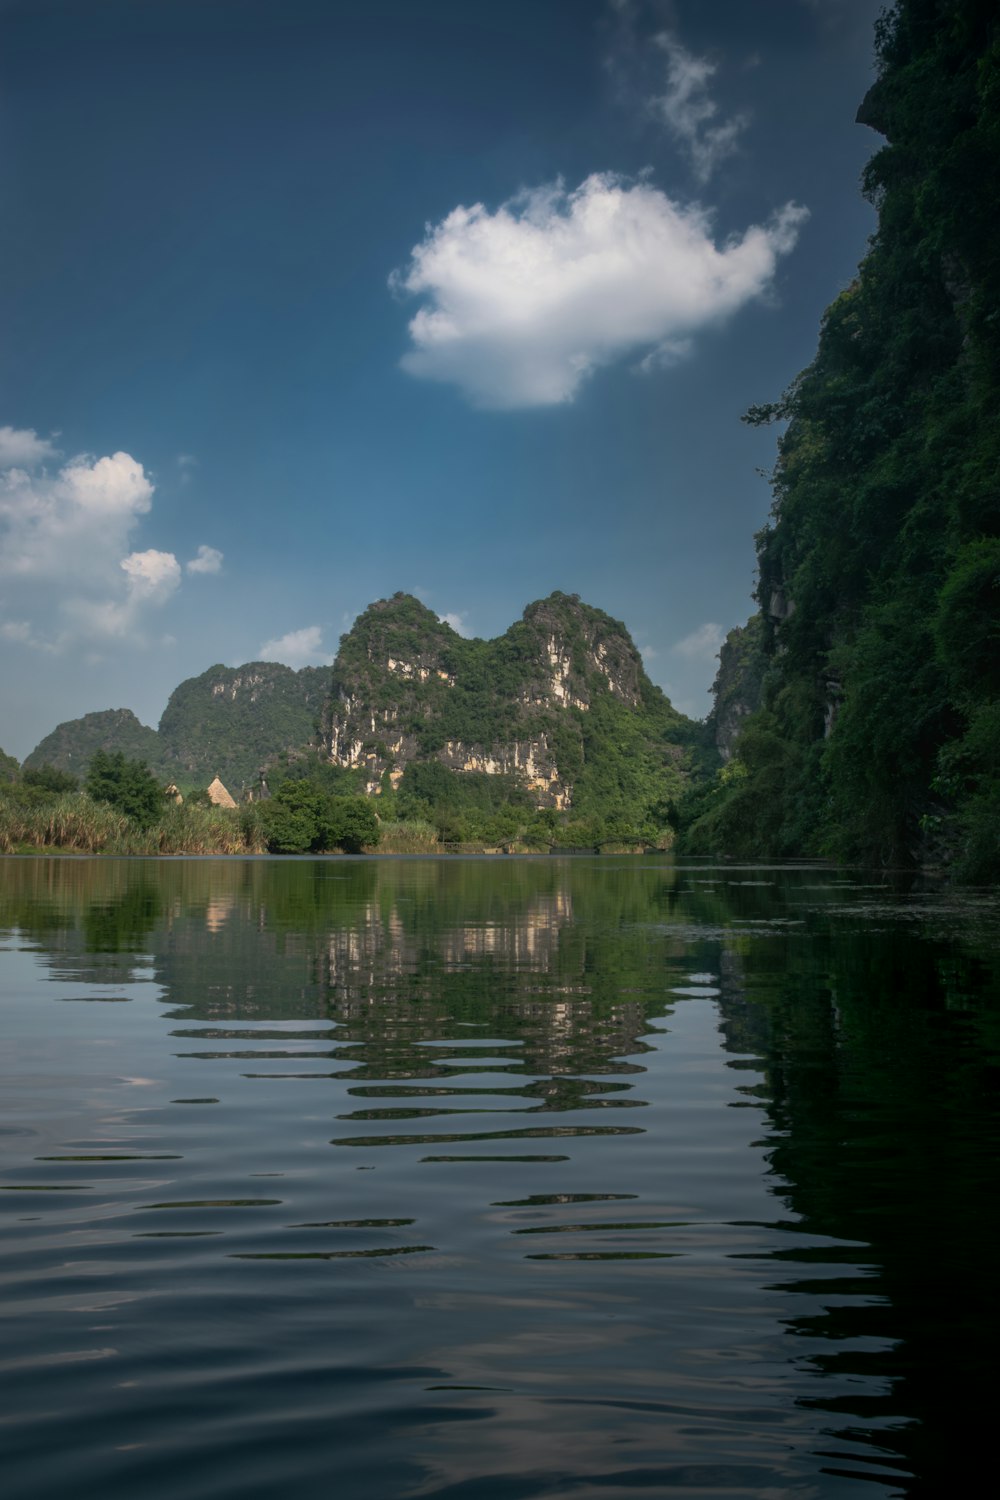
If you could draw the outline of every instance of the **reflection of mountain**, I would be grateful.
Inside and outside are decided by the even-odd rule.
[[[767,1148],[789,1244],[773,1254],[775,1281],[803,1304],[788,1324],[811,1367],[837,1377],[837,1396],[810,1402],[829,1415],[828,1472],[888,1482],[899,1472],[906,1494],[932,1497],[973,1492],[977,1449],[992,1413],[993,1351],[989,1334],[996,1312],[995,1251],[998,1227],[995,1169],[1000,1141],[996,1088],[1000,1055],[1000,968],[995,951],[989,961],[890,925],[879,933],[823,927],[807,944],[786,936],[724,955],[721,1006],[727,1049],[758,1058],[767,1082],[751,1092],[768,1112]]]
[[[50,1156],[26,1145],[23,1185],[105,1186],[122,1143],[158,1162],[156,1190],[137,1184],[120,1220],[92,1220],[137,1277],[128,1244],[155,1245],[180,1274],[188,1235],[207,1257],[194,1262],[215,1320],[229,1298],[243,1339],[247,1283],[228,1280],[233,1261],[267,1264],[255,1357],[271,1335],[284,1363],[290,1327],[278,1263],[391,1256],[395,1275],[345,1290],[331,1279],[309,1311],[333,1349],[349,1317],[396,1294],[400,1317],[358,1335],[360,1367],[434,1367],[423,1396],[407,1386],[400,1409],[417,1412],[431,1468],[449,1437],[428,1418],[441,1383],[453,1382],[457,1435],[479,1414],[474,1460],[518,1467],[516,1494],[542,1491],[519,1471],[555,1448],[609,1480],[603,1492],[674,1484],[688,1455],[699,1486],[744,1493],[852,1493],[855,1485],[921,1496],[976,1492],[959,1474],[991,1389],[996,1065],[1000,1051],[997,944],[977,932],[989,911],[974,899],[895,898],[822,871],[677,867],[654,860],[361,860],[217,861],[4,860],[0,928],[16,930],[52,976],[96,997],[138,965],[167,1009],[136,1005],[103,1011],[99,1067],[125,1067],[104,1046],[121,1010],[144,1036],[153,1076],[116,1082],[153,1091],[132,1111],[97,1090],[94,1125]],[[291,1428],[302,1419],[299,1385],[288,1396]],[[473,1449],[456,1439],[456,1485]],[[72,1008],[82,1036],[92,1008]],[[665,1478],[665,1442],[679,1465]],[[50,1250],[62,1276],[66,1248]]]

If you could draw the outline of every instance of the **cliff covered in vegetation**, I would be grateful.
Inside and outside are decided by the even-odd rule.
[[[976,0],[901,0],[876,27],[878,78],[859,110],[859,120],[886,138],[864,172],[864,191],[878,209],[878,227],[855,282],[827,309],[816,358],[778,402],[750,409],[748,421],[787,420],[779,445],[771,520],[758,537],[761,706],[746,721],[714,786],[682,808],[683,845],[691,851],[751,855],[828,854],[877,865],[949,862],[967,880],[1000,876],[1000,278],[995,188],[1000,170],[1000,30],[995,7]]]
[[[120,752],[145,760],[158,777],[190,791],[219,774],[235,795],[253,788],[263,767],[274,789],[284,780],[312,780],[328,794],[369,794],[384,822],[428,825],[431,840],[510,844],[530,830],[534,842],[669,841],[672,807],[693,776],[716,763],[706,728],[680,715],[648,677],[625,626],[574,596],[556,593],[527,607],[522,618],[495,640],[465,639],[413,597],[401,593],[371,605],[342,639],[335,667],[293,670],[271,662],[212,668],[176,688],[155,732],[125,710],[108,711],[62,725],[33,751],[26,763],[84,775],[96,751]]]

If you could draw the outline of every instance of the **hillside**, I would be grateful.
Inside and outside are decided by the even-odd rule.
[[[173,691],[159,723],[160,754],[172,777],[183,785],[206,785],[217,773],[234,794],[256,782],[261,768],[279,753],[298,750],[316,739],[318,725],[329,690],[329,669],[311,666],[298,671],[274,662],[253,662],[233,669],[217,664],[198,676],[184,681]]]
[[[440,828],[500,827],[495,820],[505,807],[525,814],[542,809],[582,829],[581,838],[607,832],[630,838],[658,836],[668,825],[670,808],[695,772],[717,763],[705,727],[683,717],[650,681],[625,626],[573,596],[557,593],[526,607],[522,618],[495,640],[463,639],[416,599],[401,593],[371,605],[342,639],[335,667],[292,669],[259,661],[235,669],[218,665],[182,683],[171,696],[156,732],[143,726],[127,711],[110,711],[61,725],[33,751],[26,764],[50,764],[82,775],[95,749],[119,750],[147,761],[158,776],[187,788],[205,786],[217,773],[236,796],[256,782],[258,771],[292,758],[292,773],[342,779],[341,784],[379,797],[386,817],[429,818]]]
[[[369,606],[342,641],[332,677],[332,694],[323,725],[324,751],[336,765],[363,770],[370,793],[414,783],[414,766],[432,762],[455,774],[505,778],[537,807],[663,826],[668,802],[680,793],[705,740],[703,728],[678,713],[646,674],[625,626],[573,596],[556,593],[527,607],[521,620],[494,640],[464,640],[413,597],[401,594]]]
[[[865,170],[864,190],[879,212],[878,228],[855,281],[826,311],[816,358],[779,401],[750,410],[748,421],[788,420],[779,448],[771,522],[758,538],[762,705],[745,723],[708,807],[702,802],[684,837],[690,851],[761,855],[833,854],[842,858],[889,865],[949,862],[968,880],[1000,876],[1000,450],[1000,249],[995,189],[1000,165],[1000,28],[995,7],[969,0],[903,0],[876,27],[879,74],[857,118],[886,139]]]
[[[283,752],[295,752],[316,739],[317,725],[330,688],[327,668],[305,668],[298,672],[278,663],[257,662],[234,668],[217,665],[179,685],[171,695],[156,731],[142,725],[129,710],[108,710],[62,724],[36,746],[25,761],[26,768],[46,764],[83,776],[95,750],[121,751],[130,758],[144,759],[159,777],[187,787],[205,787],[216,774],[238,795],[242,787],[255,784],[261,767]]]
[[[128,758],[144,760],[159,774],[167,774],[162,761],[160,743],[156,731],[142,724],[130,710],[122,708],[89,713],[81,718],[61,723],[36,746],[24,760],[26,770],[48,765],[80,777],[84,776],[91,759],[98,750],[123,752]]]

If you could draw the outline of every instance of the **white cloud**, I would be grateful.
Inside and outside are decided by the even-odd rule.
[[[221,570],[224,555],[220,550],[203,544],[198,547],[196,556],[188,561],[185,566],[189,573],[200,574],[218,574]]]
[[[120,566],[126,573],[130,598],[159,603],[165,601],[179,586],[181,579],[181,568],[175,556],[171,553],[151,549],[144,552],[131,554],[121,561]]]
[[[725,637],[725,631],[721,625],[713,622],[706,622],[671,647],[673,653],[689,661],[711,661],[717,654]]]
[[[665,88],[649,100],[650,109],[687,153],[695,175],[700,182],[706,183],[719,163],[736,150],[739,137],[748,123],[746,115],[736,115],[727,120],[720,119],[717,103],[710,96],[708,85],[717,68],[708,59],[689,52],[672,32],[661,32],[653,38],[654,44],[664,56],[666,65]]]
[[[56,452],[50,440],[39,438],[34,429],[16,429],[8,425],[0,427],[0,471],[16,467],[31,469],[54,457]]]
[[[463,612],[448,612],[438,616],[439,620],[450,627],[459,635],[466,638],[470,638],[471,632],[467,624],[467,615]]]
[[[317,624],[286,633],[283,637],[267,641],[259,648],[258,659],[265,661],[276,661],[297,669],[308,664],[329,665],[332,661],[332,656],[324,651],[322,644],[322,628]]]
[[[85,454],[68,460],[53,475],[43,465],[55,453],[50,443],[30,431],[1,428],[0,455],[7,467],[0,475],[0,576],[4,583],[6,608],[16,615],[0,626],[2,639],[41,649],[62,650],[82,638],[143,640],[141,622],[147,610],[163,605],[178,588],[182,571],[174,554],[154,549],[135,551],[129,545],[136,527],[151,508],[154,486],[140,463],[124,451],[97,458]]]
[[[691,335],[723,319],[770,287],[779,257],[792,249],[807,210],[788,203],[767,226],[753,226],[718,247],[712,239],[710,215],[698,205],[679,205],[646,181],[630,182],[613,174],[593,174],[571,193],[559,181],[519,195],[491,213],[481,204],[457,207],[414,248],[409,266],[391,278],[393,288],[427,298],[408,326],[414,346],[401,363],[413,375],[457,384],[473,404],[491,409],[541,406],[572,402],[582,382],[596,369],[634,351],[652,350],[662,362],[682,357]]]
[[[652,645],[647,644],[639,647],[639,652],[644,662],[651,662],[656,659],[659,653]]]

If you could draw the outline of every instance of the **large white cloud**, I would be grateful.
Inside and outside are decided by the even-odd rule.
[[[559,182],[519,195],[491,213],[481,204],[457,207],[414,248],[409,265],[390,279],[395,288],[427,299],[408,325],[414,346],[401,363],[413,375],[457,384],[473,404],[494,409],[569,403],[591,371],[631,353],[648,351],[644,369],[683,356],[690,336],[728,316],[771,286],[779,258],[791,250],[808,211],[789,203],[766,225],[756,225],[719,246],[714,242],[710,215],[701,206],[679,204],[645,181],[629,182],[613,174],[593,174],[571,193]]]
[[[332,661],[332,656],[324,651],[322,643],[322,628],[317,624],[288,632],[281,637],[266,641],[260,648],[258,655],[260,660],[280,662],[293,668],[297,669],[309,664],[329,665]]]
[[[3,625],[4,638],[38,648],[63,648],[77,638],[141,638],[138,626],[146,610],[163,604],[179,586],[182,569],[172,553],[155,550],[132,551],[129,544],[135,528],[151,508],[154,486],[141,464],[125,451],[102,457],[81,456],[68,460],[52,474],[45,465],[56,456],[52,444],[29,430],[1,429],[0,434],[0,574],[4,611],[16,609],[18,616]]]

